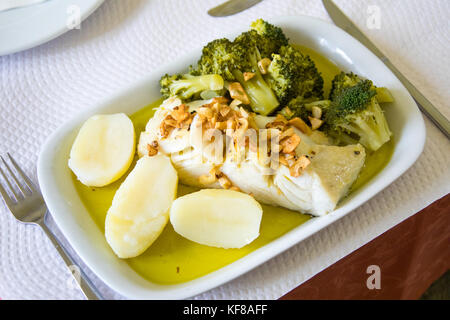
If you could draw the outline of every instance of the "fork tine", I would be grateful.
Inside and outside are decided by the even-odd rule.
[[[10,199],[10,197],[0,182],[0,193],[2,196],[7,206],[10,210],[15,203],[11,197]]]
[[[32,193],[37,192],[37,190],[34,184],[23,171],[16,162],[12,156],[8,153],[7,154],[8,156],[15,169],[20,175],[25,182],[28,187]]]
[[[11,175],[15,183],[22,193],[23,195],[31,193],[25,189],[25,188],[11,169],[7,162],[5,160],[1,155],[0,157],[1,159],[10,175]],[[10,184],[10,188],[14,190],[11,185]],[[5,179],[7,180],[5,174]],[[16,199],[18,200],[17,196]],[[9,184],[9,181],[8,182]]]
[[[0,174],[6,182],[7,186],[8,186],[10,191],[14,194],[15,199],[17,202],[20,198],[14,187],[12,185],[7,176],[1,167],[0,168]]]

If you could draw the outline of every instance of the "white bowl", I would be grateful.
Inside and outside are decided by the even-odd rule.
[[[184,71],[187,66],[196,62],[201,53],[201,48],[173,63],[159,69],[115,96],[100,104],[88,108],[58,129],[46,142],[39,157],[38,176],[41,189],[49,209],[58,226],[75,250],[93,272],[114,290],[129,298],[138,299],[178,299],[190,297],[222,284],[254,268],[339,219],[371,198],[398,178],[416,161],[423,149],[425,138],[425,128],[422,116],[414,101],[402,84],[378,58],[356,40],[336,26],[320,20],[303,16],[274,18],[269,21],[282,27],[292,42],[307,46],[327,57],[339,66],[342,70],[351,71],[371,79],[375,84],[389,88],[396,100],[386,111],[387,118],[394,135],[395,147],[391,160],[380,173],[368,183],[347,198],[330,214],[312,219],[275,240],[242,258],[216,271],[186,283],[171,285],[159,285],[146,280],[138,274],[124,261],[117,258],[109,247],[104,236],[87,211],[76,191],[67,162],[71,146],[79,128],[84,121],[93,114],[124,112],[130,115],[159,98],[159,80],[162,74]],[[231,39],[247,28],[248,23],[227,37]]]

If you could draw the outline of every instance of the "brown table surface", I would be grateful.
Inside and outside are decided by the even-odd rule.
[[[365,245],[332,265],[282,297],[281,300],[308,299],[418,299],[426,290],[429,286],[450,268],[450,194],[448,194],[423,210],[402,222]],[[368,273],[367,268],[372,265],[380,266],[380,289],[368,289],[367,280],[373,273]]]

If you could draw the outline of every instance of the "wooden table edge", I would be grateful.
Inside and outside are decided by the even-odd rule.
[[[280,300],[325,299],[418,299],[426,290],[429,286],[450,268],[450,194],[448,194],[427,207],[393,227],[360,248],[351,253],[281,297]]]

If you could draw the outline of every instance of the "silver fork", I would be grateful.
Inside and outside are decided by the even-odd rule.
[[[45,218],[48,213],[44,200],[40,192],[19,166],[9,153],[7,153],[10,165],[1,155],[0,157],[6,170],[4,171],[0,165],[0,174],[6,183],[3,186],[0,180],[0,192],[7,206],[16,219],[24,223],[32,224],[40,226],[45,232],[69,268],[76,266],[73,259],[59,243],[57,239],[45,223]],[[90,300],[98,300],[102,298],[96,289],[80,268],[78,268],[80,271],[80,278],[78,283],[85,296]],[[9,179],[5,171],[9,173]],[[9,190],[11,196],[8,194],[7,189]],[[15,170],[11,168],[10,163],[12,166]]]

